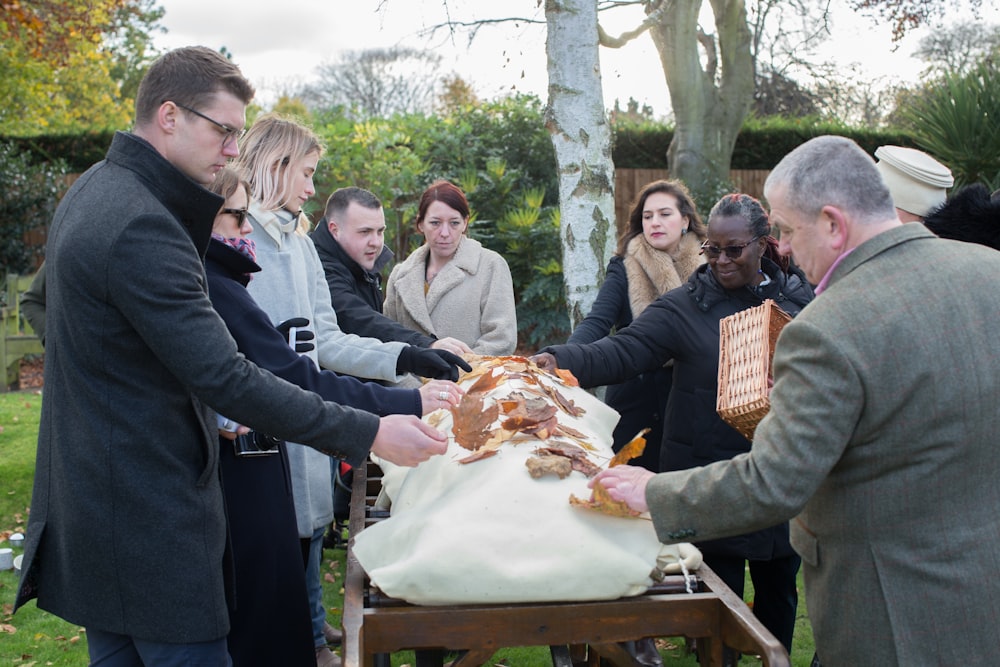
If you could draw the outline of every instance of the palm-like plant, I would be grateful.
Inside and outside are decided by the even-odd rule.
[[[938,86],[933,86],[903,114],[913,124],[915,141],[922,148],[949,166],[953,173],[956,189],[979,181],[992,190],[1000,188],[1000,69],[995,58],[987,58],[965,75],[957,73],[944,76]]]

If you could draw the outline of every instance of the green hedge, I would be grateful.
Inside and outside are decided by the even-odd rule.
[[[731,169],[770,169],[785,155],[797,146],[814,137],[829,134],[846,136],[854,140],[870,155],[881,145],[891,144],[917,148],[911,136],[900,131],[870,130],[820,122],[808,119],[748,119],[737,139],[731,165]],[[666,167],[666,153],[673,135],[671,127],[648,122],[636,123],[626,121],[615,125],[613,156],[616,168],[657,169]]]
[[[65,162],[69,173],[82,173],[95,163],[103,159],[111,143],[114,131],[102,131],[68,135],[42,135],[31,137],[0,137],[0,142],[6,142],[14,145],[18,151],[25,153],[30,161],[36,164],[54,162],[61,159]]]
[[[769,169],[792,149],[809,139],[824,134],[837,134],[850,137],[871,155],[878,146],[889,144],[918,148],[910,135],[901,131],[869,130],[818,122],[812,119],[769,119],[763,120],[749,119],[737,139],[732,162],[732,169]],[[114,132],[95,132],[78,135],[59,135],[24,138],[6,138],[0,137],[0,141],[8,141],[29,154],[36,162],[47,162],[59,157],[66,161],[70,172],[81,172],[104,157]],[[617,168],[664,168],[666,164],[666,152],[673,134],[671,127],[658,123],[625,121],[614,124],[613,159]],[[516,166],[507,156],[509,165]]]

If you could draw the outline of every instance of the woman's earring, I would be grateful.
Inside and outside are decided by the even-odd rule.
[[[684,228],[683,230],[682,228],[681,234],[682,236],[687,234],[689,230],[688,228]]]

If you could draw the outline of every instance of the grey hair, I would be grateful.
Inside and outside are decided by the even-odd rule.
[[[809,217],[817,217],[824,206],[832,205],[849,214],[861,225],[895,217],[896,213],[891,195],[873,159],[853,141],[844,137],[829,135],[814,138],[799,146],[786,155],[771,172],[764,183],[765,198],[777,187],[784,187],[786,202],[790,208]]]

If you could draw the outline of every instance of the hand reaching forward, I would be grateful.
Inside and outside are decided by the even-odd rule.
[[[536,364],[540,369],[547,371],[554,371],[559,367],[555,356],[550,353],[542,352],[530,357],[529,360]]]
[[[469,372],[473,369],[463,358],[448,351],[428,348],[422,348],[411,345],[402,349],[397,360],[397,373],[405,373],[409,372],[422,377],[438,379],[458,380],[460,374],[459,369]]]
[[[401,466],[413,467],[435,455],[444,454],[447,449],[447,439],[446,434],[432,427],[413,415],[388,415],[380,419],[380,423],[371,452],[379,457]]]
[[[626,503],[631,509],[641,513],[650,510],[645,499],[647,483],[656,474],[642,467],[627,465],[620,465],[603,470],[589,481],[588,485],[591,489],[596,482],[600,482],[608,492],[613,500]]]
[[[464,354],[471,354],[473,351],[466,343],[458,339],[451,337],[447,337],[436,340],[430,347],[432,349],[438,349],[447,351],[460,356]]]
[[[425,415],[437,409],[450,409],[460,402],[465,391],[458,385],[453,382],[445,380],[430,380],[419,388],[422,406],[422,414]]]

